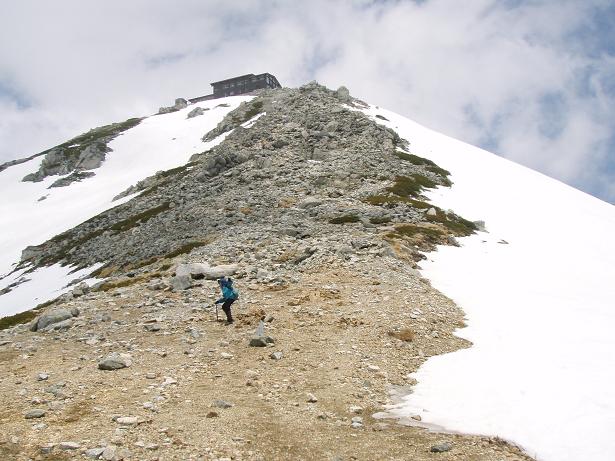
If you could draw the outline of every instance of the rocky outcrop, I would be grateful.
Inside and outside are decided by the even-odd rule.
[[[164,107],[160,107],[158,113],[159,114],[165,114],[175,112],[185,108],[188,106],[188,102],[186,99],[182,98],[177,98],[173,106]]]
[[[188,119],[196,117],[204,114],[206,112],[204,111],[210,110],[207,108],[197,107],[188,113],[186,118]]]
[[[79,315],[79,309],[74,309],[70,310],[66,309],[57,309],[46,312],[30,323],[30,331],[47,331],[53,329],[61,329],[70,327],[71,319]]]
[[[139,118],[133,118],[121,123],[117,123],[96,128],[53,148],[31,157],[42,156],[42,160],[38,170],[25,176],[22,181],[40,182],[49,176],[60,175],[69,175],[53,183],[50,187],[61,187],[66,186],[76,181],[81,181],[95,174],[89,171],[100,167],[111,150],[107,145],[110,141],[125,131],[137,125],[143,119]]]

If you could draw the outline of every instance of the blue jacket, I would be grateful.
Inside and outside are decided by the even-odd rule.
[[[221,298],[214,303],[218,304],[224,302],[228,300],[236,300],[238,297],[238,292],[230,286],[228,284],[224,284],[223,286],[222,284],[222,298]]]

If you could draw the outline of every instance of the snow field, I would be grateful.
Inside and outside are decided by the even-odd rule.
[[[47,189],[59,176],[52,176],[38,183],[20,181],[25,175],[37,170],[42,158],[37,158],[25,163],[10,167],[0,173],[0,196],[4,197],[0,205],[0,277],[5,276],[20,259],[22,250],[27,246],[40,244],[57,235],[108,209],[130,200],[130,196],[114,202],[113,197],[139,181],[162,170],[167,170],[185,164],[193,154],[204,151],[223,141],[225,134],[208,143],[202,143],[201,138],[242,102],[250,100],[253,96],[235,96],[193,104],[182,110],[172,113],[148,117],[135,127],[124,132],[108,144],[111,149],[101,167],[93,171],[95,176],[65,187]],[[0,296],[0,316],[5,316],[35,307],[46,294],[54,293],[66,284],[66,274],[71,268],[53,269],[27,274],[31,281],[18,286],[10,293]],[[20,278],[16,273],[0,280],[0,290]],[[197,107],[209,108],[203,115],[187,119],[186,114]],[[37,201],[45,195],[45,200]]]
[[[471,348],[431,358],[413,375],[419,382],[403,404],[391,408],[391,412],[400,416],[420,415],[424,424],[459,432],[501,436],[525,448],[530,455],[545,461],[613,460],[615,448],[615,336],[612,332],[615,315],[615,207],[543,175],[482,150],[432,131],[389,111],[372,107],[364,111],[371,116],[383,114],[389,121],[375,120],[394,129],[409,142],[411,153],[430,159],[451,172],[453,187],[434,190],[427,194],[434,204],[444,209],[451,209],[466,219],[486,221],[487,232],[460,239],[462,247],[441,246],[421,263],[422,273],[435,287],[458,303],[467,315],[467,327],[456,333],[474,343]]]

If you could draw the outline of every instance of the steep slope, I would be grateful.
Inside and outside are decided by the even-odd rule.
[[[40,244],[54,236],[68,230],[105,210],[120,205],[130,197],[114,201],[114,197],[137,182],[159,171],[184,165],[192,155],[212,147],[222,141],[223,137],[203,144],[200,138],[215,127],[226,114],[251,97],[226,98],[214,101],[203,102],[173,113],[148,117],[135,126],[116,133],[113,140],[109,139],[109,130],[94,130],[19,164],[10,165],[0,172],[0,194],[7,199],[0,201],[0,228],[4,229],[0,243],[0,285],[0,291],[12,284],[14,289],[0,297],[0,316],[30,309],[39,303],[55,297],[70,280],[89,274],[92,270],[70,274],[73,268],[54,265],[42,267],[35,272],[13,271],[26,247]],[[80,158],[79,145],[85,145],[89,152],[93,144],[102,144],[100,151],[109,149],[99,167],[87,172],[95,176],[84,178],[65,187],[52,187],[58,180],[69,177],[80,171],[75,169],[77,162],[71,159]],[[188,118],[186,114],[200,106],[205,111],[200,116]],[[37,182],[23,181],[22,178],[37,175]],[[13,286],[23,278],[31,281],[19,286]]]
[[[474,344],[471,348],[432,358],[414,375],[419,383],[395,413],[401,415],[420,415],[424,424],[444,427],[448,430],[497,435],[519,443],[540,460],[612,460],[615,442],[611,435],[615,429],[615,338],[612,333],[615,254],[615,207],[554,180],[489,153],[426,129],[396,114],[372,108],[365,111],[412,142],[413,149],[450,170],[453,187],[427,193],[435,204],[473,219],[485,221],[487,231],[461,239],[461,247],[440,247],[422,263],[423,273],[435,286],[459,304],[468,315],[468,326],[458,334]],[[384,114],[388,121],[376,118],[376,114]]]
[[[415,265],[437,244],[457,245],[457,238],[474,233],[475,224],[427,202],[423,194],[439,185],[450,186],[449,173],[431,161],[407,152],[413,145],[360,111],[369,106],[351,98],[343,87],[334,93],[314,83],[300,88],[265,91],[230,112],[207,134],[197,127],[190,136],[209,142],[225,135],[223,142],[189,157],[189,162],[112,191],[122,202],[57,235],[29,247],[19,262],[19,271],[45,271],[55,267],[80,268],[103,281],[89,289],[82,284],[34,313],[4,319],[4,326],[36,316],[34,321],[0,330],[0,457],[11,459],[73,459],[87,456],[93,459],[408,459],[529,460],[519,449],[500,439],[480,436],[440,435],[374,418],[373,414],[408,391],[409,375],[430,357],[470,346],[452,333],[463,324],[463,313],[419,276]],[[237,321],[231,328],[218,323],[212,303],[218,294],[213,272],[232,272],[242,296],[233,307]],[[145,126],[149,118],[111,141],[103,167],[119,149],[116,144]],[[263,348],[249,345],[261,318],[274,343],[258,339]],[[63,189],[83,186],[103,175],[99,172]]]

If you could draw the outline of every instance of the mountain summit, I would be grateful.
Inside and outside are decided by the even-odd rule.
[[[155,115],[97,128],[37,155],[0,166],[0,190],[7,199],[0,208],[3,229],[0,292],[3,426],[0,453],[7,459],[150,459],[429,459],[453,455],[474,459],[573,459],[587,448],[569,438],[540,435],[553,422],[546,389],[570,375],[555,349],[570,333],[570,323],[557,317],[576,314],[573,324],[587,323],[581,338],[604,332],[599,319],[613,290],[603,275],[590,275],[582,266],[587,261],[603,272],[615,261],[612,244],[599,248],[586,240],[574,271],[563,270],[558,252],[572,231],[578,236],[588,226],[597,240],[615,229],[613,208],[566,186],[480,150],[425,129],[404,118],[351,97],[346,87],[333,91],[312,82],[297,89],[264,89],[254,94],[180,104]],[[241,296],[233,308],[237,322],[228,328],[217,322],[213,301],[219,297],[216,277],[232,276]],[[583,403],[609,404],[612,393],[600,385],[596,394],[568,402],[570,411],[581,419]],[[578,351],[568,350],[567,358],[594,379],[601,368],[576,362]],[[470,436],[426,432],[422,427],[441,427]],[[608,425],[608,413],[596,411],[596,424]],[[559,272],[536,281],[555,262]],[[558,282],[570,283],[569,272],[574,272],[575,286],[558,287]],[[468,328],[462,310],[447,295],[469,312]],[[589,345],[575,341],[583,356]],[[555,334],[544,332],[547,325],[559,327]],[[528,416],[532,408],[540,408],[540,415]],[[591,459],[606,459],[596,450]]]

